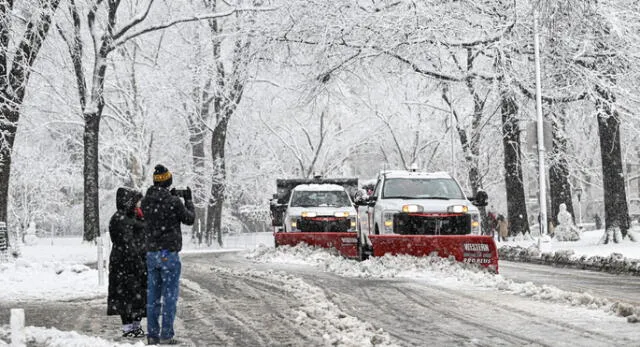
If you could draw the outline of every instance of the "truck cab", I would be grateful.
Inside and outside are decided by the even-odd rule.
[[[355,232],[356,224],[356,212],[353,202],[344,187],[334,184],[302,184],[294,187],[291,194],[285,213],[284,220],[284,232]]]
[[[477,196],[470,199],[466,197],[457,181],[446,172],[384,171],[379,174],[373,193],[357,202],[361,206],[358,210],[361,230],[364,235],[381,235],[390,234],[413,235],[481,235],[480,213],[477,207],[486,205],[486,193],[480,192]]]

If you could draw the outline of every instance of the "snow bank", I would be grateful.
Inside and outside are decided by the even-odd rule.
[[[505,246],[499,247],[499,255],[500,259],[514,261],[527,262],[550,265],[609,272],[610,273],[623,273],[635,275],[640,275],[640,260],[636,259],[630,259],[619,253],[612,253],[607,256],[603,256],[597,255],[593,256],[581,255],[576,255],[574,250],[570,249],[547,252],[542,252],[534,245],[525,248],[520,246]]]
[[[98,272],[82,264],[58,262],[45,262],[39,263],[20,258],[13,262],[0,265],[0,301],[41,300],[56,300],[89,299],[106,296],[107,289],[106,280],[103,286],[98,286]]]
[[[398,277],[424,280],[437,285],[455,288],[459,288],[461,283],[468,287],[490,288],[514,295],[529,297],[535,300],[559,303],[590,308],[603,309],[623,317],[630,317],[629,322],[640,316],[640,308],[620,303],[611,303],[607,299],[596,297],[588,293],[579,293],[565,291],[553,286],[540,286],[529,282],[521,283],[506,279],[500,275],[491,274],[487,270],[476,265],[457,262],[451,259],[437,257],[417,257],[405,255],[376,257],[360,262],[343,258],[323,248],[315,248],[302,244],[293,247],[283,246],[276,248],[259,247],[246,257],[260,263],[292,263],[313,265],[345,277],[376,278],[391,278]]]
[[[76,332],[68,332],[60,331],[54,328],[25,327],[25,333],[28,346],[67,347],[84,347],[88,346],[97,347],[116,347],[139,346],[146,346],[143,342],[139,341],[134,344],[126,343],[119,343],[99,338],[82,335]],[[8,343],[10,342],[10,329],[8,325],[6,326],[0,326],[0,345],[3,344],[2,338]]]

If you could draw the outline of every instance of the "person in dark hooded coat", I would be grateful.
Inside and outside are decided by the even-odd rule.
[[[109,267],[108,304],[107,315],[121,315],[123,337],[144,337],[145,333],[141,327],[141,319],[146,316],[146,297],[147,281],[145,225],[140,204],[143,196],[140,192],[125,188],[118,188],[116,196],[117,211],[112,217],[109,224],[109,232],[112,244]]]

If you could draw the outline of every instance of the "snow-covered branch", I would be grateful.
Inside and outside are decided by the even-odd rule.
[[[123,37],[114,40],[111,49],[113,49],[123,44],[132,39],[145,34],[148,33],[164,29],[174,26],[179,24],[227,17],[240,12],[257,11],[272,11],[276,8],[258,8],[252,7],[250,8],[246,8],[232,9],[224,12],[203,14],[194,16],[186,17],[174,20],[162,24],[154,25]]]

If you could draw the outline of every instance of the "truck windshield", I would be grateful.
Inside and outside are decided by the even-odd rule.
[[[389,199],[395,198],[408,199],[466,199],[458,185],[453,179],[443,178],[413,178],[392,178],[385,180],[384,186],[382,194],[382,198]]]
[[[292,207],[340,207],[351,206],[351,202],[346,191],[335,191],[294,191],[292,197],[290,205]]]

